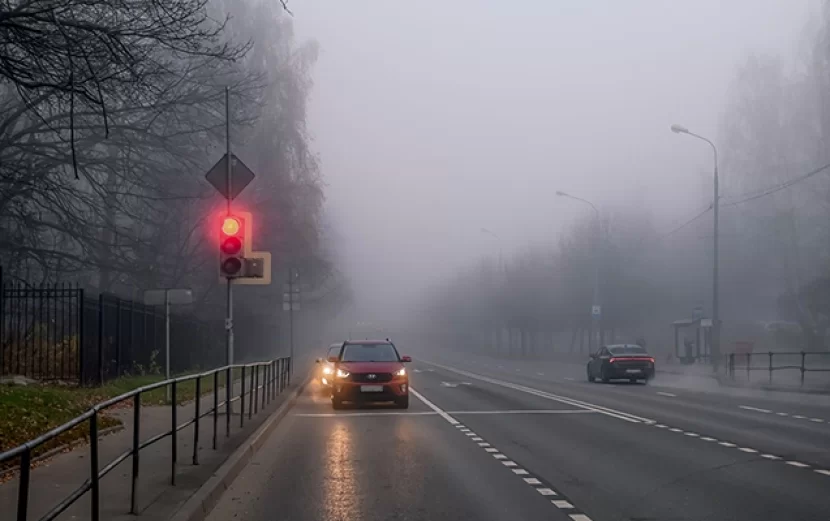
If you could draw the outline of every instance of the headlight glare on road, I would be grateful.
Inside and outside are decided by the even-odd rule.
[[[345,378],[351,375],[350,374],[350,373],[341,369],[337,369],[336,376],[339,378]]]

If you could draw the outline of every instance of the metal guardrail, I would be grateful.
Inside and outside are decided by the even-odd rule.
[[[751,380],[752,371],[767,371],[769,384],[773,382],[773,372],[784,370],[798,370],[800,374],[800,385],[804,385],[806,372],[830,372],[830,352],[820,351],[803,351],[799,352],[734,353],[727,354],[727,373],[734,380],[739,373],[745,373],[747,381]],[[797,357],[797,363],[792,362],[776,365],[774,360],[776,356],[780,359],[784,357]],[[827,365],[809,367],[808,357],[817,357]],[[762,360],[764,365],[753,365],[753,360]]]
[[[98,404],[85,413],[54,429],[24,444],[0,454],[0,463],[20,458],[20,470],[16,521],[27,521],[28,503],[31,473],[32,453],[37,447],[85,422],[89,422],[90,458],[90,477],[38,521],[51,521],[66,510],[86,493],[91,491],[91,521],[100,521],[100,480],[128,458],[132,459],[130,514],[137,514],[138,489],[137,485],[140,472],[140,451],[167,437],[172,437],[170,461],[171,467],[171,485],[175,485],[178,453],[177,432],[194,424],[192,463],[198,466],[200,419],[212,415],[213,432],[212,449],[217,450],[220,408],[238,401],[240,405],[240,427],[244,426],[246,411],[246,396],[248,400],[247,415],[249,419],[279,395],[290,384],[291,360],[289,356],[266,362],[225,366],[207,372],[170,379],[141,387]],[[131,398],[133,402],[132,446],[99,470],[98,431],[99,412]],[[141,394],[166,386],[170,386],[170,430],[156,435],[144,441],[140,441]],[[177,415],[177,385],[195,379],[194,416],[180,425]],[[202,380],[213,377],[213,407],[201,412]],[[230,437],[232,407],[228,405],[225,409],[225,436]],[[225,400],[219,401],[219,375],[225,372]],[[237,380],[241,383],[239,396],[233,396]],[[241,376],[238,380],[232,376],[238,369]]]

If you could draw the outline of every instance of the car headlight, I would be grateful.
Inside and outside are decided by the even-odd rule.
[[[341,369],[337,369],[336,374],[337,377],[340,378],[345,378],[351,375],[350,374],[350,373]]]
[[[328,375],[333,374],[334,370],[333,368],[329,366],[325,366],[324,368],[323,366],[322,372],[323,374]]]
[[[393,374],[396,376],[404,376],[406,375],[406,371],[405,368],[402,368],[400,369]]]

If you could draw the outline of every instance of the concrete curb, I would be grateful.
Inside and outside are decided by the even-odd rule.
[[[236,478],[247,465],[265,442],[267,438],[292,407],[312,378],[313,372],[295,389],[291,393],[283,404],[238,448],[227,459],[219,468],[179,509],[170,519],[174,521],[202,521],[208,516],[218,502],[223,493],[228,489]]]

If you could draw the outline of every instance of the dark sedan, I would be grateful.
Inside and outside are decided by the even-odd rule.
[[[640,380],[646,382],[655,376],[655,361],[642,346],[634,344],[606,345],[596,353],[592,354],[587,366],[587,378],[590,383],[598,379],[606,383],[612,380],[626,379],[634,383]]]

